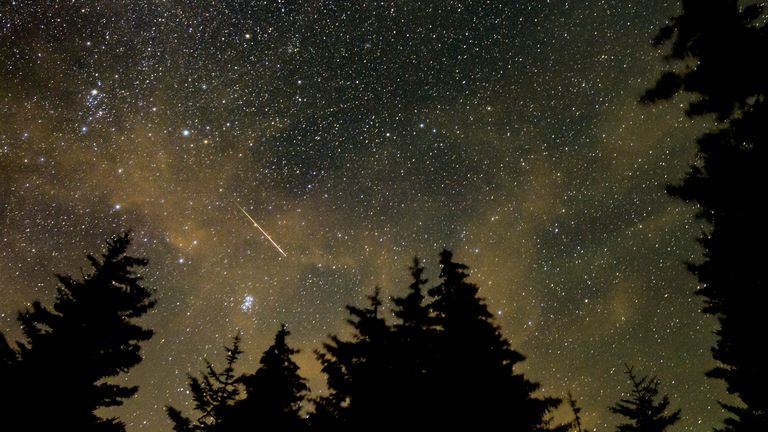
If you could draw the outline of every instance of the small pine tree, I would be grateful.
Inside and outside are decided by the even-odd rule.
[[[309,391],[306,381],[299,373],[299,366],[293,361],[292,356],[300,352],[287,344],[286,339],[290,334],[285,325],[282,325],[275,336],[274,342],[263,354],[260,361],[261,366],[254,374],[241,376],[240,381],[244,385],[246,397],[237,403],[235,407],[236,423],[241,431],[251,427],[258,429],[297,431],[306,427],[305,422],[300,413],[303,404]]]
[[[127,251],[131,241],[130,232],[111,237],[107,242],[107,251],[99,257],[86,255],[94,271],[78,279],[65,275],[56,275],[60,284],[52,310],[37,302],[17,316],[26,340],[17,342],[15,350],[3,341],[0,348],[5,374],[12,373],[14,378],[2,386],[2,399],[7,402],[6,407],[25,430],[64,430],[120,432],[124,430],[124,424],[115,418],[103,419],[94,412],[100,408],[118,406],[137,392],[138,387],[127,387],[107,381],[128,371],[142,360],[140,343],[152,338],[153,331],[139,326],[135,321],[154,307],[152,291],[141,284],[142,278],[134,270],[147,265],[147,259],[128,256]]]
[[[627,418],[630,422],[621,424],[617,428],[617,432],[663,432],[680,420],[680,409],[670,413],[666,412],[671,402],[666,394],[658,400],[660,382],[657,378],[648,376],[638,377],[630,366],[626,364],[626,373],[632,385],[632,389],[628,397],[624,398],[609,408],[611,412],[622,415]]]
[[[171,406],[166,406],[166,412],[173,423],[175,432],[210,431],[218,432],[234,430],[231,423],[233,407],[240,397],[242,387],[235,372],[235,365],[242,353],[240,346],[241,339],[239,333],[233,337],[231,347],[225,347],[226,353],[225,367],[218,372],[211,362],[205,359],[206,366],[205,371],[200,373],[200,378],[189,375],[188,383],[194,404],[194,408],[199,414],[196,420],[192,420],[181,413],[181,411]]]
[[[570,391],[567,394],[567,402],[573,414],[574,418],[571,422],[571,430],[575,432],[583,432],[582,425],[581,414],[582,408],[578,406],[577,402]]]

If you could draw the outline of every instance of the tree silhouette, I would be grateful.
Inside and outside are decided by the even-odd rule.
[[[560,403],[559,399],[533,396],[539,385],[514,372],[513,366],[523,360],[523,356],[510,348],[509,343],[501,334],[485,304],[477,295],[478,288],[465,280],[468,276],[466,266],[452,261],[452,254],[446,250],[441,255],[441,283],[428,291],[432,300],[427,306],[422,290],[427,281],[423,277],[424,269],[416,259],[410,271],[413,279],[406,296],[393,298],[396,323],[390,326],[380,314],[381,304],[378,288],[370,298],[367,308],[348,307],[353,334],[349,340],[333,336],[318,354],[327,378],[329,395],[316,399],[312,420],[313,426],[345,430],[360,429],[384,430],[398,428],[454,429],[460,427],[478,429],[503,426],[511,430],[532,431],[555,430],[565,431],[568,426],[550,427],[549,414]]]
[[[424,268],[418,257],[414,257],[413,264],[409,269],[413,278],[413,282],[409,286],[408,294],[404,297],[393,297],[392,301],[395,307],[393,311],[394,316],[401,321],[395,325],[396,329],[404,331],[406,336],[411,336],[410,333],[420,334],[429,324],[429,309],[424,305],[425,296],[423,292],[423,287],[429,280],[423,277]]]
[[[670,413],[666,413],[670,403],[667,395],[658,400],[660,382],[657,378],[648,376],[638,377],[630,366],[626,364],[626,373],[632,385],[632,389],[628,397],[624,398],[609,408],[611,412],[622,415],[630,421],[617,426],[617,432],[663,432],[680,420],[680,409]]]
[[[225,367],[219,372],[210,361],[204,359],[206,367],[199,377],[188,375],[188,383],[194,404],[194,409],[200,414],[194,421],[181,413],[181,411],[171,406],[166,406],[166,412],[173,423],[175,432],[210,431],[235,431],[232,421],[233,407],[240,397],[242,387],[239,381],[239,377],[235,375],[235,365],[242,353],[240,346],[241,339],[239,333],[232,340],[232,346],[225,347],[226,353]]]
[[[100,258],[86,255],[94,271],[78,279],[65,275],[57,275],[59,285],[52,310],[37,302],[17,316],[26,340],[16,342],[16,348],[11,348],[2,336],[0,343],[0,362],[4,377],[14,376],[2,386],[3,398],[10,419],[20,423],[17,427],[33,430],[124,431],[124,424],[114,418],[104,419],[94,413],[99,408],[117,406],[137,392],[138,388],[114,384],[108,380],[126,372],[141,361],[140,343],[151,338],[153,332],[136,324],[135,320],[148,312],[155,304],[151,290],[144,287],[134,269],[146,266],[148,260],[127,255],[131,239],[130,232],[111,237],[107,242],[107,250]]]
[[[343,340],[336,336],[331,336],[330,342],[324,343],[322,350],[316,353],[322,365],[322,370],[326,374],[329,394],[316,399],[312,422],[314,427],[325,428],[332,426],[339,429],[348,430],[364,427],[371,428],[371,419],[377,419],[376,429],[385,429],[385,424],[398,416],[394,412],[392,417],[381,418],[381,413],[391,401],[390,396],[392,369],[390,346],[390,327],[380,315],[381,300],[378,286],[369,298],[369,306],[365,308],[346,306],[352,318],[347,321],[355,331],[351,340]]]
[[[687,109],[688,116],[714,114],[719,122],[713,129],[698,139],[698,158],[681,184],[668,187],[668,193],[685,201],[698,204],[698,217],[706,221],[709,227],[699,239],[704,251],[704,262],[689,265],[689,269],[697,276],[701,286],[697,293],[705,298],[704,312],[717,318],[719,325],[713,356],[720,364],[707,375],[725,381],[728,392],[736,396],[740,403],[723,405],[733,416],[725,421],[725,431],[768,430],[768,372],[761,355],[762,347],[750,335],[757,329],[767,328],[768,321],[762,310],[768,296],[760,251],[768,241],[768,235],[763,225],[759,185],[764,183],[763,172],[768,162],[765,145],[768,138],[768,109],[766,105],[767,65],[761,54],[768,49],[768,33],[762,5],[756,4],[741,8],[736,0],[709,2],[683,0],[681,15],[672,18],[669,24],[661,29],[654,43],[658,47],[671,40],[667,59],[673,69],[663,74],[655,86],[646,92],[641,100],[651,104],[685,91],[696,96]]]
[[[239,430],[245,430],[251,428],[258,429],[295,431],[303,429],[307,426],[300,415],[301,409],[309,390],[305,379],[299,375],[299,368],[292,358],[298,351],[287,344],[286,339],[291,333],[282,324],[275,337],[274,342],[263,354],[260,361],[261,366],[254,374],[241,376],[240,381],[244,385],[246,397],[236,403],[234,410],[234,418]]]
[[[714,114],[719,121],[724,122],[738,117],[761,103],[766,90],[766,75],[768,67],[757,54],[766,46],[766,24],[761,18],[765,5],[754,4],[741,9],[737,0],[724,0],[704,2],[693,0],[681,0],[682,13],[672,18],[659,32],[653,42],[654,47],[660,47],[668,43],[669,49],[665,57],[670,69],[662,74],[657,83],[642,96],[641,101],[651,103],[669,99],[681,92],[692,93],[698,97],[690,102],[686,113],[691,116]]]
[[[425,286],[428,281],[423,275],[425,269],[418,258],[414,257],[413,263],[409,270],[413,279],[405,297],[392,297],[393,313],[396,319],[390,340],[390,358],[392,369],[390,379],[390,387],[392,394],[396,394],[389,403],[388,411],[397,411],[402,418],[409,419],[409,427],[417,429],[430,427],[429,416],[424,414],[431,410],[431,402],[434,398],[433,392],[435,387],[432,381],[431,366],[438,360],[435,356],[435,335],[429,310],[425,302]]]
[[[575,418],[571,422],[570,429],[576,432],[583,432],[582,425],[581,414],[582,408],[578,406],[577,402],[570,391],[568,391],[566,400]]]
[[[447,428],[457,425],[466,425],[476,428],[491,428],[502,424],[510,430],[531,431],[550,430],[550,413],[562,402],[558,398],[534,396],[540,385],[527,379],[524,375],[514,371],[514,366],[526,359],[523,355],[512,349],[509,342],[501,333],[485,303],[478,295],[478,287],[466,280],[469,276],[466,265],[453,261],[453,253],[444,249],[440,255],[440,283],[428,291],[433,301],[429,305],[438,332],[434,349],[440,361],[433,366],[436,399],[433,407],[438,413],[434,421],[438,428]],[[559,430],[567,430],[565,425],[553,428]]]

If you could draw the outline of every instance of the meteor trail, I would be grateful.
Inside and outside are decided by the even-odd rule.
[[[241,207],[238,203],[233,201],[235,204],[245,215],[254,225],[254,226],[260,230],[260,231],[272,244],[285,258],[287,255],[280,247],[258,224],[246,211],[243,207]]]

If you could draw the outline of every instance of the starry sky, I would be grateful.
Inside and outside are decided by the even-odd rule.
[[[323,390],[323,379],[312,353],[329,333],[346,332],[344,304],[361,304],[376,284],[388,295],[405,293],[412,256],[422,256],[431,279],[436,280],[438,252],[446,246],[472,268],[472,277],[513,346],[528,356],[522,370],[550,395],[564,395],[569,388],[584,407],[585,426],[609,431],[619,419],[606,410],[629,387],[622,372],[625,361],[658,378],[684,417],[675,430],[708,430],[724,417],[714,401],[725,394],[722,384],[705,379],[715,322],[699,313],[701,300],[691,295],[697,285],[682,263],[701,254],[694,240],[702,228],[692,217],[694,209],[664,195],[663,185],[681,178],[695,154],[694,139],[707,125],[684,118],[681,100],[647,108],[636,101],[663,68],[662,54],[649,46],[656,29],[679,10],[676,1],[649,0],[455,1],[210,0],[60,1],[8,0],[0,5],[0,327],[11,338],[19,337],[15,314],[36,298],[50,305],[55,291],[54,272],[79,274],[86,253],[100,251],[105,237],[132,227],[135,254],[149,257],[145,284],[157,289],[158,306],[142,321],[157,333],[144,347],[144,361],[120,380],[141,386],[137,397],[107,414],[119,415],[131,432],[171,430],[162,406],[190,407],[185,375],[203,368],[203,356],[220,363],[223,345],[240,329],[244,339],[243,372],[251,372],[282,321],[293,331],[289,342],[303,351],[296,357],[314,390]],[[237,208],[240,204],[287,254],[283,256]]]

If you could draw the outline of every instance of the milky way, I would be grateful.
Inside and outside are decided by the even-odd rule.
[[[700,315],[695,282],[682,263],[701,254],[694,241],[700,230],[691,208],[664,195],[663,186],[680,178],[696,154],[693,139],[705,126],[683,118],[680,101],[652,107],[639,106],[637,98],[663,68],[661,53],[648,46],[657,28],[678,10],[675,1],[364,1],[344,3],[333,1],[14,1],[0,4],[0,327],[11,338],[19,337],[15,314],[36,298],[50,303],[55,291],[54,272],[78,274],[88,252],[98,252],[107,236],[132,227],[135,253],[150,258],[145,283],[157,290],[158,305],[145,321],[157,334],[144,348],[144,361],[121,380],[140,385],[138,396],[112,412],[126,421],[129,432],[171,430],[163,405],[190,406],[185,374],[202,369],[204,355],[216,363],[230,337],[241,330],[246,352],[242,371],[251,371],[282,321],[292,330],[291,343],[302,350],[298,359],[315,392],[324,385],[312,353],[329,333],[345,331],[345,303],[361,303],[377,284],[388,295],[404,293],[412,256],[422,256],[434,281],[438,251],[447,246],[472,268],[472,276],[513,346],[528,356],[523,370],[550,395],[564,395],[569,388],[584,407],[585,425],[606,431],[618,421],[607,409],[627,388],[623,363],[659,377],[674,406],[684,409],[679,430],[710,430],[723,415],[713,400],[724,395],[722,385],[705,380],[714,323]],[[289,254],[281,256],[232,203],[237,201]]]

